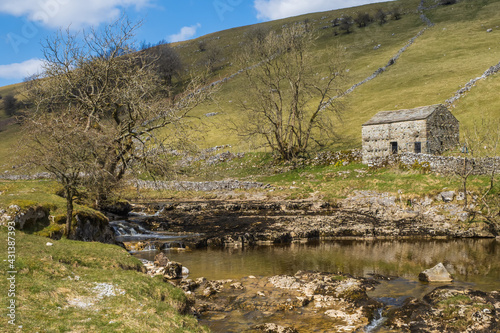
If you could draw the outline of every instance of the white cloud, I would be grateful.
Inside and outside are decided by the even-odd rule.
[[[352,7],[370,3],[379,2],[383,0],[306,0],[308,1],[300,0],[254,0],[254,6],[258,13],[256,18],[264,20],[274,20],[308,13]]]
[[[195,24],[197,25],[190,26],[186,26],[181,28],[179,33],[168,36],[168,41],[170,42],[174,42],[183,41],[188,39],[192,37],[196,34],[197,29],[201,27],[200,23]]]
[[[14,1],[0,1],[0,13],[12,15],[19,17],[24,16],[29,20],[50,28],[59,27],[66,27],[79,28],[89,25],[98,25],[103,22],[117,18],[120,14],[122,10],[133,6],[138,9],[149,5],[152,0],[86,0],[82,1],[78,0],[18,0]]]
[[[23,79],[31,75],[36,74],[42,69],[43,60],[34,58],[20,63],[14,63],[6,65],[0,65],[0,79],[16,79],[14,80]]]

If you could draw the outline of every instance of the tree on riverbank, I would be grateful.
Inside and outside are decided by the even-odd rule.
[[[500,191],[499,185],[495,182],[496,176],[500,167],[499,161],[493,158],[500,156],[500,122],[487,122],[483,119],[480,124],[474,123],[473,128],[466,128],[463,135],[464,147],[462,148],[463,160],[463,167],[456,171],[461,180],[464,197],[464,209],[470,213],[473,220],[477,215],[483,218],[491,224],[496,224],[500,225],[500,197],[498,194]],[[489,180],[489,185],[479,192],[473,205],[469,205],[469,193],[468,188],[470,176],[474,173],[478,166],[474,159],[491,158],[491,165],[487,176]]]
[[[192,79],[181,94],[170,96],[168,87],[162,85],[165,81],[158,72],[156,64],[157,58],[143,52],[135,52],[133,38],[140,24],[133,24],[124,16],[110,25],[78,34],[68,31],[60,31],[43,45],[45,60],[42,72],[27,83],[27,99],[34,107],[34,112],[24,121],[28,134],[26,159],[32,164],[43,168],[52,173],[65,188],[68,210],[72,210],[72,198],[80,185],[89,189],[99,206],[118,182],[132,169],[138,167],[145,168],[165,164],[156,157],[164,152],[163,147],[164,139],[156,135],[157,130],[168,126],[174,131],[181,131],[181,121],[190,110],[210,95],[211,89],[203,88],[201,79]],[[71,217],[68,212],[67,225],[71,225]],[[175,137],[183,138],[184,136],[173,133]]]
[[[272,31],[262,40],[253,40],[248,45],[248,50],[243,53],[243,62],[247,68],[246,75],[249,89],[246,100],[240,104],[246,119],[243,125],[235,125],[240,135],[253,140],[257,138],[264,141],[281,160],[290,160],[307,154],[313,144],[320,145],[325,144],[319,138],[331,139],[341,108],[340,102],[331,98],[341,94],[339,84],[343,75],[342,67],[338,62],[339,54],[329,55],[331,60],[322,73],[320,74],[312,67],[315,61],[314,56],[309,50],[314,42],[313,34],[300,25],[295,25],[283,29],[280,33]],[[253,63],[259,65],[247,67]]]

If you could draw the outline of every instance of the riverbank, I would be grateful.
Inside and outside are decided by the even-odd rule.
[[[26,234],[20,231],[8,234],[7,228],[0,226],[0,237],[6,241],[9,235],[9,246],[14,256],[7,257],[7,247],[0,254],[3,274],[0,287],[4,301],[1,312],[3,330],[7,332],[63,331],[82,332],[113,332],[120,331],[149,332],[208,332],[208,329],[201,327],[195,318],[187,314],[189,307],[189,300],[183,292],[159,278],[151,278],[145,274],[145,269],[141,262],[118,246],[93,242],[72,241],[64,239],[56,241],[44,237]],[[13,305],[11,309],[7,309],[7,299]],[[15,277],[9,281],[6,277]]]
[[[152,215],[141,220],[142,224],[152,231],[175,233],[197,234],[196,236],[183,238],[183,243],[189,248],[220,247],[241,247],[266,244],[282,244],[315,240],[338,239],[404,238],[416,237],[439,238],[494,238],[500,235],[499,225],[469,219],[469,212],[463,209],[459,195],[449,191],[441,193],[434,197],[404,201],[389,193],[378,193],[371,191],[355,191],[345,199],[332,202],[311,200],[204,200],[157,202],[150,204],[135,204],[134,211]],[[162,244],[157,244],[155,248],[160,249]]]

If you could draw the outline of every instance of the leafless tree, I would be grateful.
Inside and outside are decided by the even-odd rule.
[[[156,46],[147,51],[153,58],[155,65],[156,70],[162,79],[163,79],[166,86],[171,86],[173,77],[179,77],[183,68],[183,64],[179,55],[169,44],[163,44]]]
[[[47,113],[37,113],[25,120],[23,130],[23,140],[25,148],[28,148],[28,154],[23,158],[28,165],[44,169],[53,175],[62,186],[66,200],[66,227],[65,234],[70,238],[74,201],[82,188],[89,184],[105,181],[109,176],[99,165],[103,159],[108,145],[106,138],[99,133],[94,127],[86,131],[81,130],[84,126],[83,119],[74,114],[69,110],[62,110],[57,112]]]
[[[459,176],[461,177],[464,194],[464,209],[474,216],[481,216],[491,223],[500,218],[500,199],[498,195],[493,193],[498,192],[497,185],[494,180],[500,168],[499,162],[496,158],[500,155],[500,123],[496,122],[487,122],[484,119],[480,124],[475,123],[471,129],[465,129],[463,137],[464,143],[463,152],[463,166],[459,171]],[[480,192],[475,201],[475,205],[471,207],[468,202],[468,194],[467,189],[469,177],[477,170],[478,164],[484,158],[490,158],[491,167],[488,171],[489,185]]]
[[[371,23],[372,21],[372,19],[369,13],[361,13],[360,11],[354,19],[354,21],[359,28],[364,27],[365,27]]]
[[[217,45],[213,43],[206,43],[203,55],[200,61],[200,65],[205,67],[210,73],[214,72],[222,66],[223,56],[221,48]]]
[[[323,144],[322,139],[333,133],[334,125],[342,106],[332,98],[341,94],[339,84],[343,72],[338,62],[338,54],[332,54],[330,65],[324,68],[321,75],[311,68],[314,62],[313,55],[310,51],[314,41],[312,33],[308,33],[303,26],[295,25],[283,29],[280,33],[270,32],[263,43],[254,42],[243,52],[248,88],[245,100],[240,103],[245,119],[242,123],[234,124],[240,135],[252,139],[261,138],[281,160],[290,160],[305,155],[313,144]],[[252,66],[248,66],[255,62],[259,64]]]
[[[4,110],[7,116],[11,116],[15,115],[18,107],[18,102],[14,95],[10,94],[8,95],[6,95],[3,99],[3,104]]]
[[[32,148],[38,150],[41,156],[45,148],[47,160],[39,165],[52,172],[63,185],[68,183],[68,191],[73,191],[77,184],[95,179],[92,183],[98,192],[96,201],[105,199],[113,184],[119,182],[132,167],[140,165],[147,167],[162,148],[163,140],[156,136],[158,130],[168,126],[174,131],[180,128],[181,121],[190,110],[206,98],[211,92],[210,88],[202,88],[202,80],[192,79],[183,92],[167,99],[162,84],[162,79],[156,71],[156,58],[147,57],[144,52],[136,52],[133,43],[134,34],[140,25],[131,23],[125,16],[101,29],[93,29],[79,33],[72,33],[68,30],[60,31],[43,45],[45,61],[42,73],[32,78],[27,86],[27,99],[33,104],[34,112],[25,122],[28,127],[38,123],[41,128],[47,127],[46,135],[51,136],[41,140],[40,136],[32,138]],[[55,131],[65,132],[65,125],[76,140],[70,141],[64,132],[59,140]],[[99,172],[91,172],[85,167],[91,162],[92,167]],[[70,149],[65,147],[65,141],[71,142]],[[91,158],[87,155],[87,151],[93,151]],[[87,177],[88,173],[100,177]],[[78,175],[84,175],[84,179],[78,179]],[[68,195],[66,200],[71,200],[72,195]]]
[[[339,28],[341,30],[348,34],[352,32],[352,27],[354,23],[352,17],[350,16],[345,16],[340,19]]]

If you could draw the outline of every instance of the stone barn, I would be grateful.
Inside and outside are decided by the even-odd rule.
[[[459,122],[445,106],[441,104],[425,106],[412,109],[408,109],[393,111],[383,111],[378,113],[367,122],[362,125],[362,147],[363,163],[367,163],[375,159],[404,152],[435,154],[440,154],[445,150],[459,145]]]

